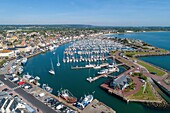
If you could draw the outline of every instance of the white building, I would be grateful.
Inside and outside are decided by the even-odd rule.
[[[15,56],[15,52],[10,50],[1,50],[0,53],[0,57],[14,57]]]

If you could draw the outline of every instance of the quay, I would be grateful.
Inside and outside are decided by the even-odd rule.
[[[116,111],[115,111],[111,108],[101,102],[97,101],[99,100],[94,99],[81,113],[116,113]]]
[[[112,78],[111,78],[104,83],[99,86],[108,92],[112,94],[114,94],[124,99],[124,95],[123,95],[122,91],[118,90],[120,91],[113,90],[115,89],[109,87],[109,84],[112,80]],[[124,76],[122,75],[126,75],[135,69],[132,68],[128,70],[123,73],[120,74],[116,77]]]

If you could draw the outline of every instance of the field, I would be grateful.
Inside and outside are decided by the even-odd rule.
[[[154,73],[159,76],[163,76],[165,73],[165,72],[159,69],[148,64],[144,62],[138,60],[137,63],[145,67],[150,73]]]

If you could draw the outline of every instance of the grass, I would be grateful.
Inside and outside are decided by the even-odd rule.
[[[160,52],[124,52],[124,56],[125,55],[129,57],[134,57],[134,55],[142,55],[147,54],[150,55],[148,54],[153,55],[151,54],[156,55],[162,53],[166,53],[167,51],[168,50],[160,49]]]
[[[0,67],[4,66],[3,65],[6,61],[7,60],[2,60],[0,63]]]
[[[162,76],[166,73],[165,72],[159,69],[148,64],[144,62],[140,61],[137,62],[137,63],[143,66],[151,73],[153,73],[153,72],[157,74],[155,75]]]
[[[141,87],[141,89],[136,93],[129,96],[128,95],[128,99],[132,99],[145,100],[158,100],[154,93],[153,92],[151,87],[149,83],[148,84],[147,82],[145,91],[143,94],[143,87]]]
[[[126,52],[123,54],[129,57],[134,57],[134,55],[141,54],[147,54],[149,52]]]

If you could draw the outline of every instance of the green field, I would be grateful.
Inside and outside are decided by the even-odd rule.
[[[158,100],[158,99],[153,92],[149,83],[147,83],[146,88],[144,94],[143,91],[143,87],[141,87],[141,88],[138,92],[134,94],[129,96],[128,99],[132,99],[145,100]]]
[[[162,76],[166,73],[165,72],[159,69],[148,64],[144,62],[138,60],[137,63],[145,67],[149,72],[153,72],[157,74],[155,75]]]

